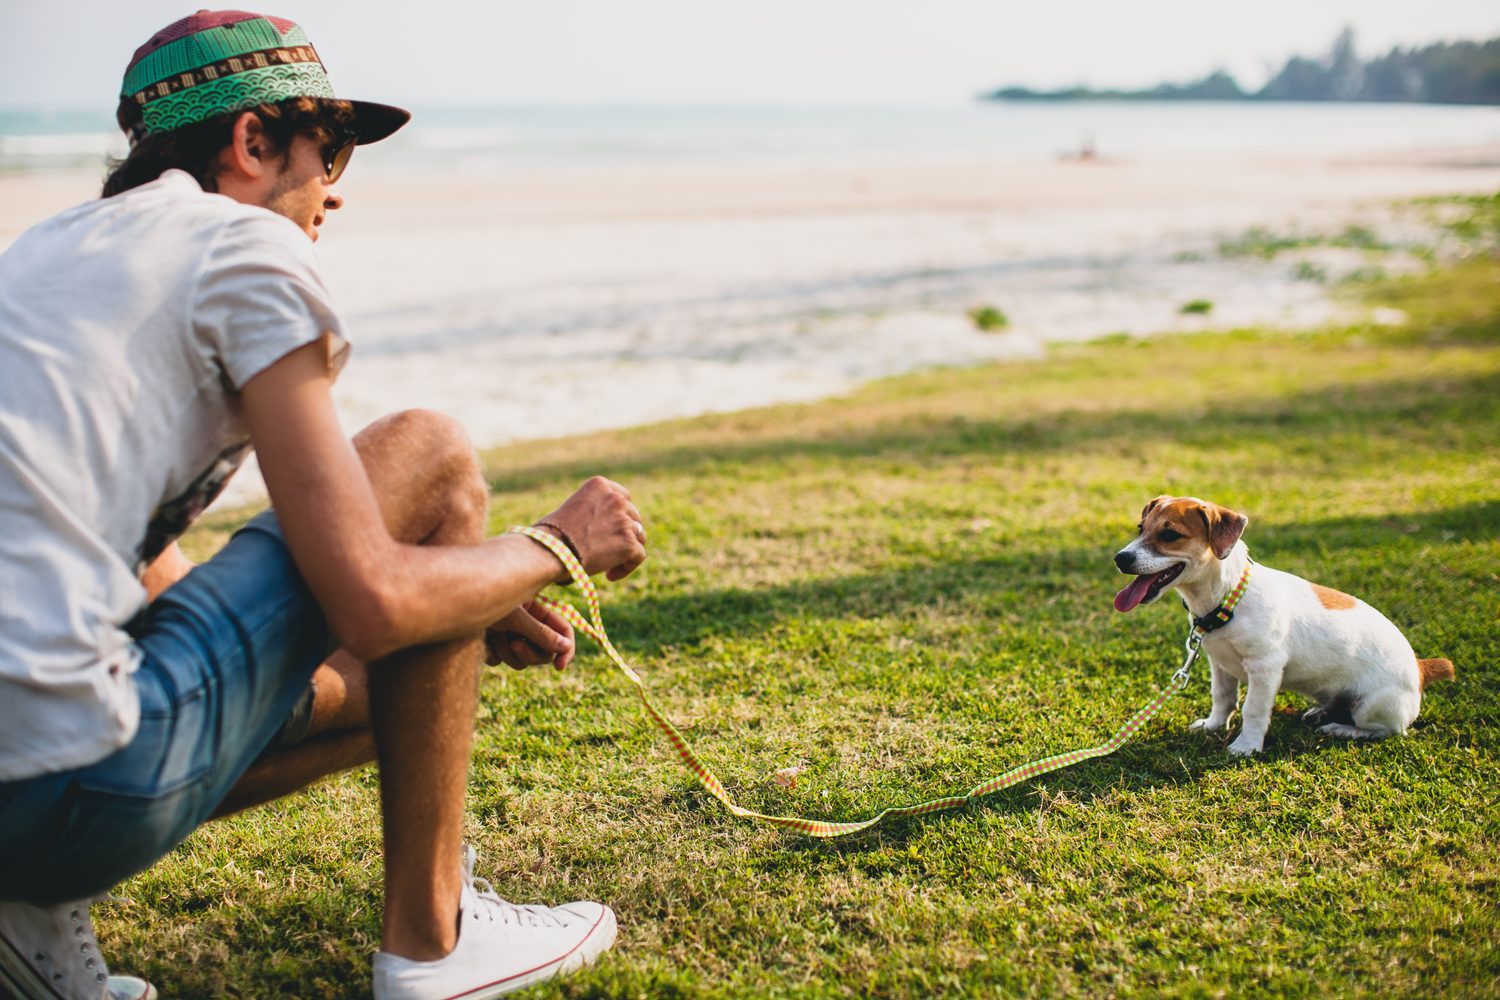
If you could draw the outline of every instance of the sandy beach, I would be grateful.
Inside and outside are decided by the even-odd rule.
[[[1392,198],[1500,190],[1500,146],[1386,154],[1168,157],[1092,162],[675,167],[430,175],[352,170],[340,187],[348,203],[325,224],[318,249],[356,350],[335,391],[350,431],[389,410],[421,405],[453,413],[481,446],[835,394],[873,378],[929,366],[1033,355],[1050,341],[1206,327],[1315,325],[1337,315],[1326,283],[1298,279],[1288,261],[1221,257],[1217,243],[1257,225],[1278,232],[1325,232],[1368,221],[1388,237],[1405,226],[1384,207]],[[0,174],[0,246],[8,245],[27,225],[95,193],[96,172]],[[979,332],[965,312],[986,303],[1004,310],[1012,324],[1000,334]],[[252,501],[263,489],[253,471],[240,475],[223,503]],[[1333,276],[1360,263],[1346,251],[1322,262]],[[1193,298],[1214,303],[1209,316],[1181,316],[1180,306]]]

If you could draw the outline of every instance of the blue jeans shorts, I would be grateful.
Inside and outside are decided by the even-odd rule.
[[[94,896],[156,862],[207,820],[232,787],[269,744],[307,690],[312,673],[336,646],[319,607],[294,565],[273,511],[255,517],[217,554],[157,598],[129,628],[142,655],[135,680],[141,703],[140,727],[130,744],[92,765],[0,785],[0,899],[22,899],[41,906]]]

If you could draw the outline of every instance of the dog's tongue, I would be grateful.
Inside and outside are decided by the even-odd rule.
[[[1163,574],[1157,573],[1137,576],[1123,589],[1117,593],[1114,599],[1114,608],[1120,612],[1127,612],[1138,606],[1146,596],[1153,582]]]

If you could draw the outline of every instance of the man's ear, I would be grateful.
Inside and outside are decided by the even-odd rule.
[[[1241,537],[1248,523],[1248,516],[1222,506],[1209,503],[1196,508],[1200,516],[1204,519],[1211,547],[1216,557],[1222,560],[1227,556]]]
[[[234,123],[229,144],[220,156],[220,163],[223,170],[237,179],[248,181],[258,181],[269,169],[270,145],[262,121],[255,113],[247,111],[240,114]]]

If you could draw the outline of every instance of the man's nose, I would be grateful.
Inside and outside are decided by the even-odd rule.
[[[1122,572],[1131,572],[1137,560],[1137,554],[1127,549],[1118,552],[1113,559],[1118,569]]]
[[[335,191],[329,191],[326,196],[324,202],[324,209],[330,211],[341,208],[344,203],[344,199],[342,195]]]

